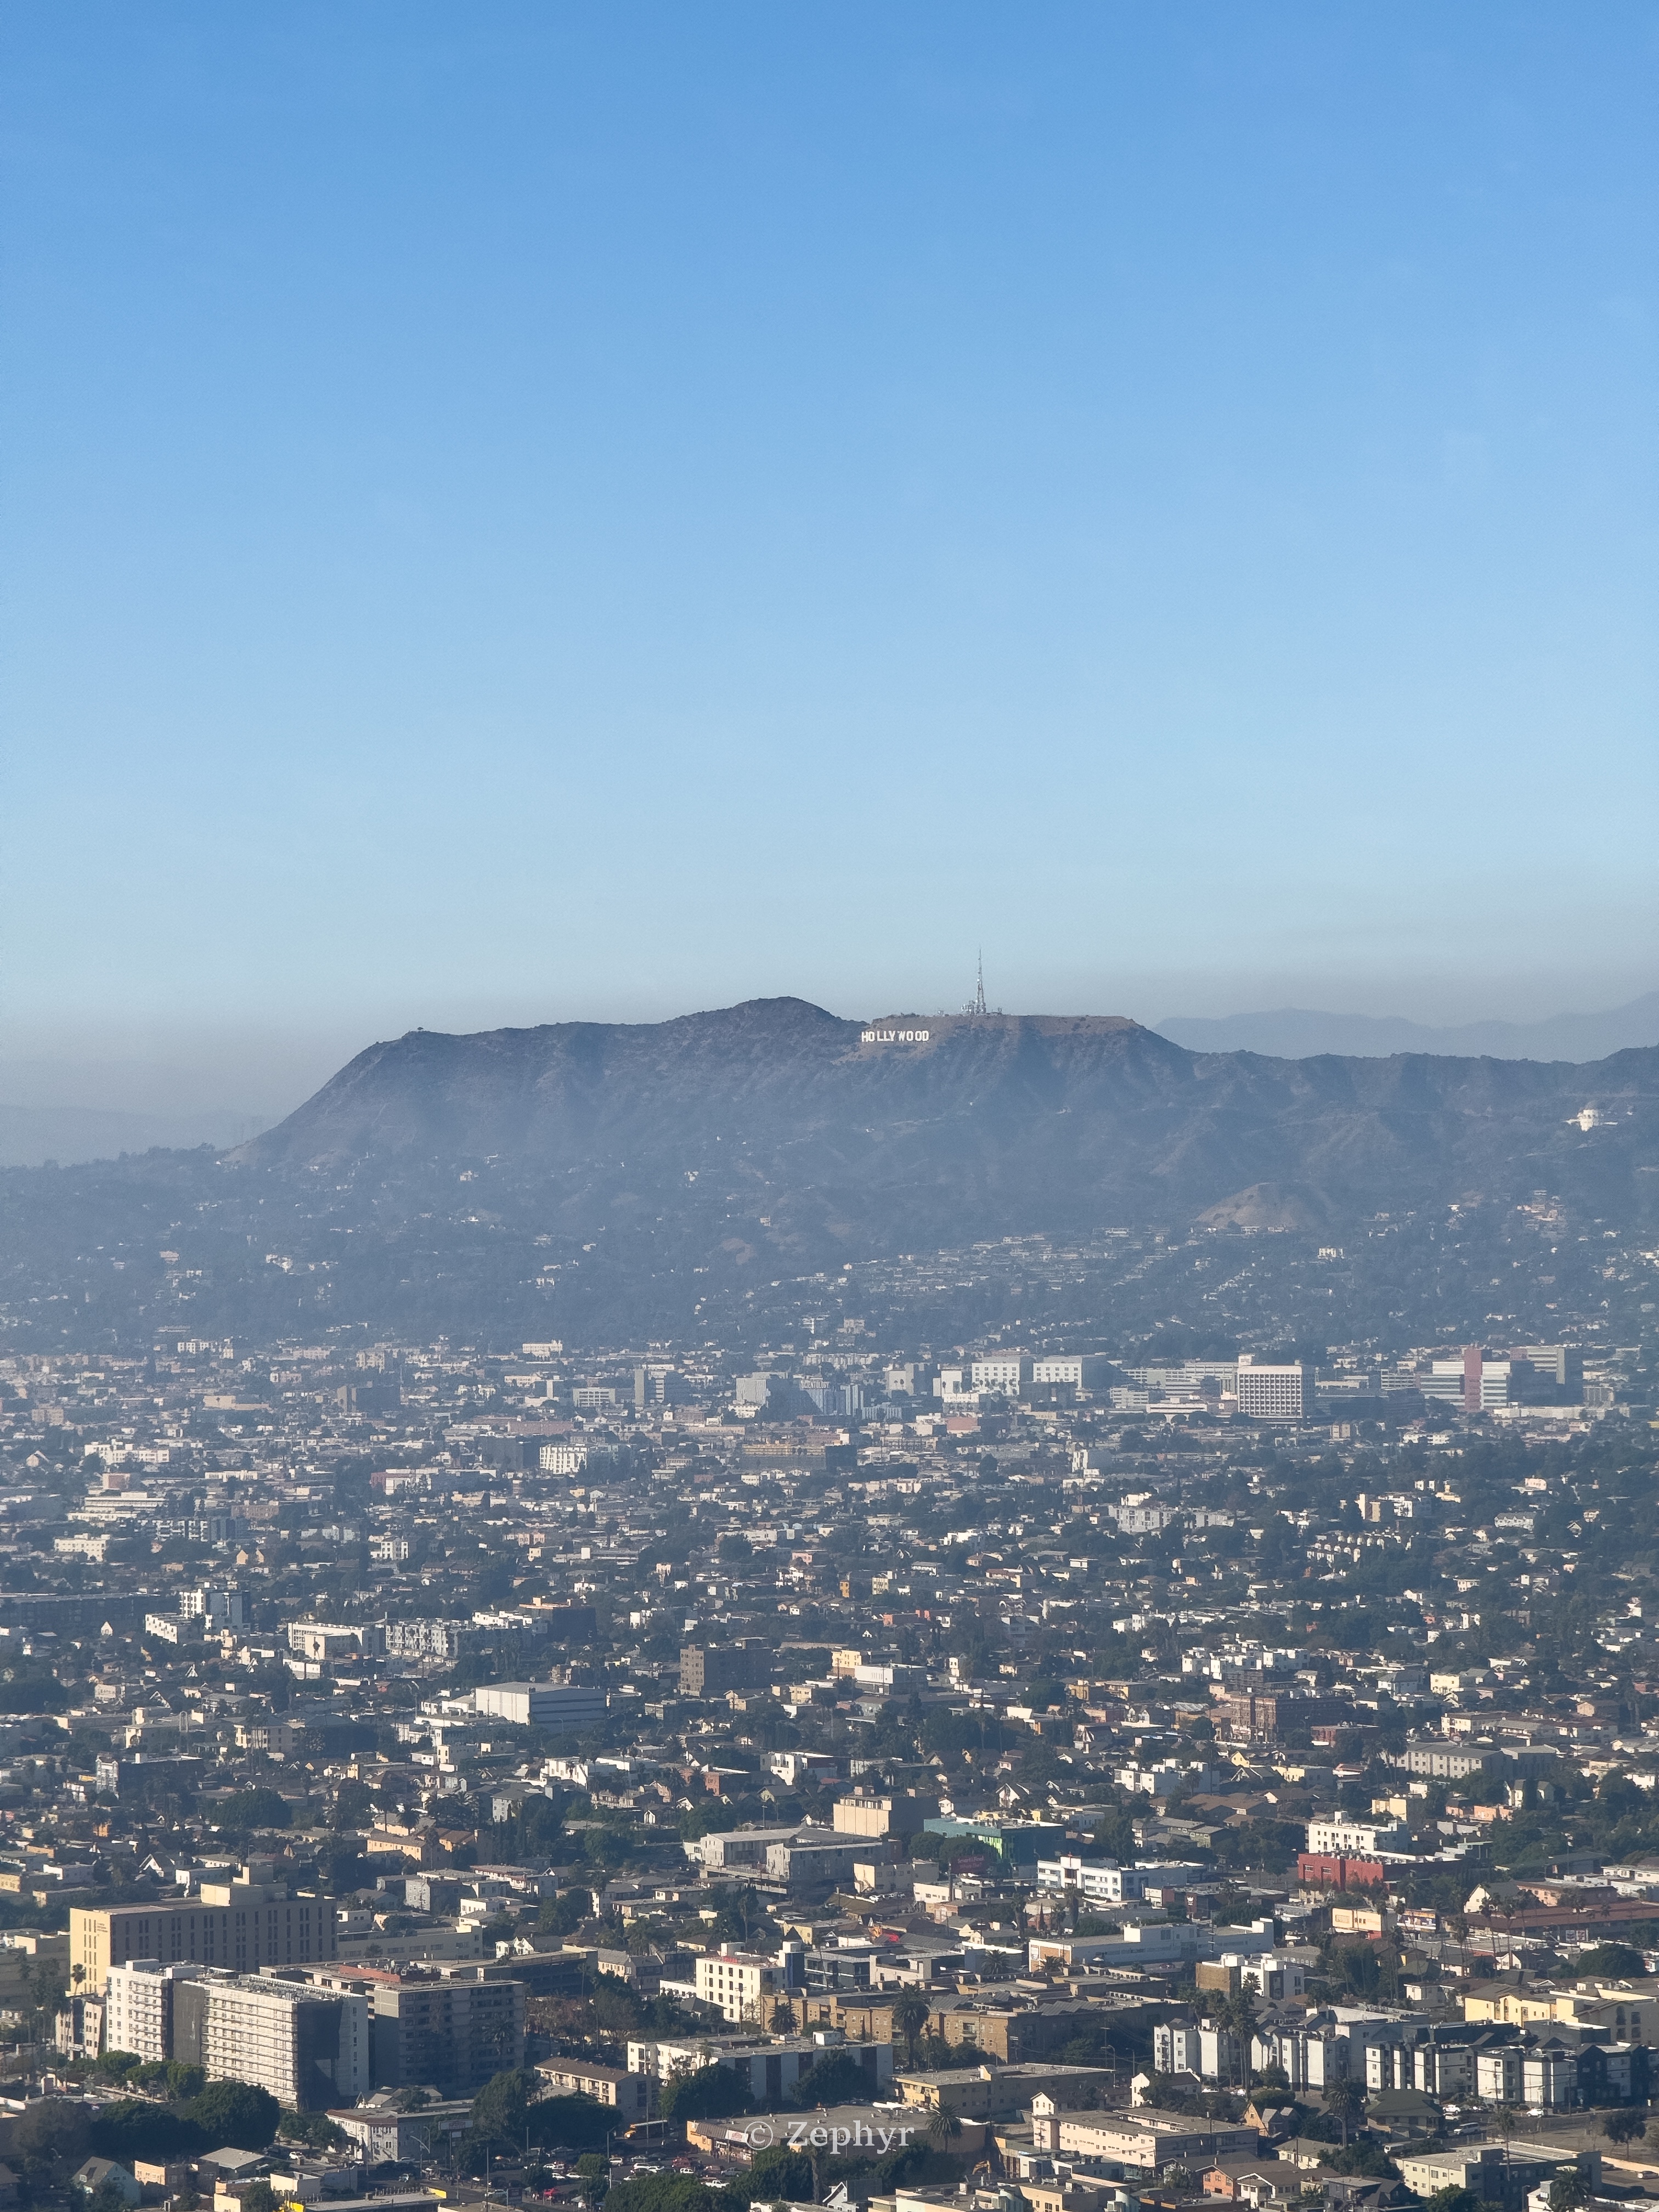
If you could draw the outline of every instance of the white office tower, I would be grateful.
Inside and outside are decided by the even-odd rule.
[[[1258,1363],[1249,1355],[1240,1355],[1237,1367],[1237,1402],[1241,1418],[1275,1421],[1299,1421],[1305,1417],[1312,1395],[1312,1379],[1302,1364],[1273,1364]]]

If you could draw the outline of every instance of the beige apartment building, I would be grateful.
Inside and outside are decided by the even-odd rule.
[[[699,2001],[719,2006],[726,2021],[733,2025],[769,2027],[769,2013],[784,1980],[783,1970],[774,1960],[749,1954],[723,1952],[701,1957],[696,1960],[696,1985]]]
[[[834,1831],[843,1836],[874,1838],[920,1833],[927,1820],[938,1815],[938,1799],[910,1794],[879,1796],[856,1789],[849,1795],[838,1799],[833,1808]]]
[[[1544,1986],[1526,1989],[1495,1984],[1468,1993],[1462,2001],[1465,2021],[1526,2027],[1550,2021],[1591,2028],[1623,2041],[1646,2042],[1650,2031],[1659,2032],[1659,1997],[1639,1992],[1627,1984],[1601,1984],[1591,1991],[1582,1989],[1557,1990]]]
[[[539,2061],[535,2070],[552,2094],[559,2096],[586,2095],[622,2114],[627,2124],[651,2118],[656,2083],[653,2076],[578,2059],[554,2058]]]
[[[252,1883],[203,1884],[199,1894],[128,1905],[70,1910],[70,1965],[83,1968],[82,1991],[89,1995],[102,1993],[111,1967],[149,1959],[164,1965],[185,1962],[240,1973],[251,1973],[277,1966],[306,1966],[332,1961],[337,1954],[336,1924],[331,1900],[301,1893],[291,1899],[284,1890]]]

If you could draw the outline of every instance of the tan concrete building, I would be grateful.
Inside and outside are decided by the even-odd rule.
[[[1094,2183],[1069,2175],[1062,2179],[1021,2181],[1020,2190],[1031,2212],[1101,2212],[1119,2192],[1117,2185],[1103,2182]]]
[[[890,1796],[866,1795],[856,1789],[853,1794],[837,1800],[834,1808],[834,1828],[842,1835],[871,1838],[921,1832],[927,1820],[938,1815],[937,1799],[910,1795]]]
[[[839,2029],[850,2042],[894,2042],[892,1997],[874,1998],[863,1992],[849,1994],[833,1992],[822,1995],[793,1993],[777,1999],[790,2009],[796,2032],[805,2035],[816,2028]]]
[[[1074,2111],[1093,2106],[1115,2080],[1112,2069],[1103,2067],[1022,2064],[998,2067],[986,2065],[894,2075],[902,2102],[932,2112],[947,2101],[960,2118],[994,2119],[1008,2116],[1046,2096],[1052,2109]]]
[[[552,2096],[587,2095],[600,2104],[618,2112],[626,2124],[651,2117],[654,2101],[655,2080],[652,2075],[574,2059],[554,2058],[539,2062],[534,2069]]]
[[[1659,2030],[1659,1997],[1626,1984],[1601,1983],[1590,1989],[1555,1990],[1545,1985],[1526,1989],[1492,1984],[1468,1993],[1462,2001],[1466,2021],[1524,2026],[1556,2022],[1591,2028],[1615,2039],[1642,2043]]]
[[[1188,2117],[1142,2109],[1129,2113],[1064,2112],[1046,2095],[1032,2100],[1032,2142],[1038,2150],[1116,2162],[1143,2173],[1157,2174],[1170,2165],[1182,2164],[1210,2169],[1227,2158],[1257,2156],[1260,2141],[1255,2128],[1193,2120]]]
[[[773,2003],[784,1979],[784,1970],[775,1960],[744,1954],[722,1952],[698,1958],[696,1971],[696,1996],[701,2002],[719,2006],[726,2021],[733,2025],[768,2027]]]
[[[115,1907],[70,1908],[69,1963],[84,1969],[83,1990],[88,1995],[102,1992],[111,1966],[148,1959],[167,1964],[187,1962],[244,1974],[277,1966],[307,1966],[336,1959],[336,1921],[332,1901],[303,1892],[291,1898],[283,1889],[240,1881],[226,1884],[203,1884],[198,1895]]]
[[[1101,2024],[1102,2009],[1084,1998],[1029,2006],[1000,2005],[956,1999],[935,2004],[925,2032],[960,2052],[964,2059],[976,2055],[1004,2066],[1040,2061]]]

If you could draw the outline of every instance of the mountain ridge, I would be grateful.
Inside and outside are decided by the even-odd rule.
[[[1436,1224],[1480,1216],[1498,1268],[1544,1232],[1511,1211],[1547,1194],[1580,1251],[1606,1223],[1644,1233],[1659,1223],[1659,1048],[1627,1051],[1593,1066],[1426,1055],[1294,1059],[1195,1053],[1122,1016],[898,1016],[851,1022],[800,1000],[769,1000],[649,1024],[567,1024],[457,1036],[421,1030],[367,1047],[283,1121],[229,1154],[158,1152],[87,1167],[0,1172],[0,1302],[31,1343],[141,1338],[170,1324],[264,1341],[298,1330],[370,1328],[416,1339],[641,1342],[726,1330],[733,1341],[846,1270],[956,1253],[945,1274],[965,1283],[1021,1239],[1071,1251],[1127,1231],[1237,1237],[1257,1231],[1387,1255],[1408,1219],[1421,1280],[1409,1291],[1380,1255],[1391,1307],[1430,1299],[1443,1281]],[[982,1307],[962,1284],[938,1291],[960,1328]],[[1474,1325],[1492,1289],[1463,1286]]]
[[[1659,990],[1601,1012],[1559,1014],[1531,1024],[1491,1020],[1439,1027],[1399,1018],[1341,1014],[1291,1007],[1219,1018],[1170,1017],[1151,1025],[1170,1039],[1198,1051],[1249,1050],[1277,1057],[1339,1056],[1384,1057],[1404,1052],[1458,1057],[1490,1057],[1593,1063],[1622,1050],[1659,1044]]]
[[[1326,1218],[1426,1201],[1493,1180],[1508,1188],[1522,1164],[1535,1182],[1575,1158],[1593,1133],[1571,1119],[1604,1092],[1595,1131],[1600,1152],[1650,1148],[1659,1048],[1618,1055],[1598,1066],[1436,1055],[1287,1058],[1196,1053],[1123,1016],[900,1015],[850,1021],[802,1000],[777,998],[647,1024],[559,1024],[459,1036],[422,1030],[368,1048],[295,1113],[228,1157],[235,1165],[279,1173],[380,1170],[419,1178],[483,1163],[544,1186],[553,1177],[596,1194],[637,1184],[636,1203],[685,1200],[719,1156],[791,1206],[833,1191],[850,1221],[887,1202],[922,1231],[923,1192],[954,1188],[957,1216],[1001,1221],[1022,1204],[1044,1225],[1065,1216],[1194,1214],[1260,1183],[1281,1187]]]

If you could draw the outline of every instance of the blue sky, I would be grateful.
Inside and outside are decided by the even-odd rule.
[[[791,990],[850,1013],[959,1002],[982,942],[993,997],[1012,1008],[1200,1013],[1293,1001],[1443,1020],[1609,1003],[1654,984],[1656,16],[1650,6],[799,5],[94,5],[21,0],[3,26],[3,661],[11,733],[0,836],[0,1013],[13,1059],[150,1058],[212,1071],[236,1103],[282,1105],[356,1044],[412,1025],[657,1014]]]

